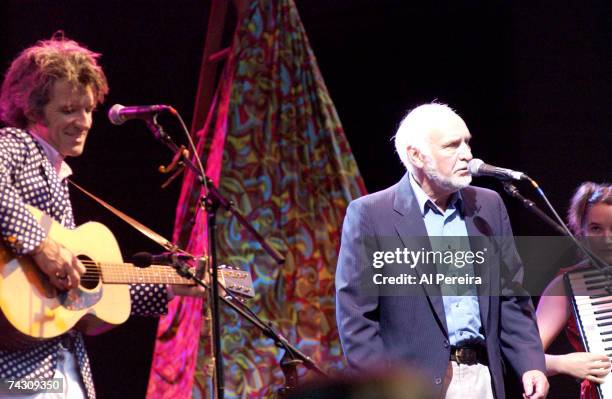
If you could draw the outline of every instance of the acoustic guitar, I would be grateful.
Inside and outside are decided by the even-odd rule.
[[[86,268],[86,272],[81,278],[80,285],[68,291],[60,291],[50,284],[48,278],[28,256],[17,257],[0,243],[0,348],[24,349],[41,340],[57,337],[75,327],[86,334],[93,335],[109,329],[109,325],[117,325],[126,321],[130,314],[131,304],[129,284],[170,284],[191,285],[192,281],[178,275],[171,266],[153,265],[147,268],[138,268],[131,264],[123,262],[118,243],[110,230],[101,223],[88,222],[73,230],[67,229],[36,208],[27,207],[50,237],[76,254]],[[250,274],[241,270],[229,269],[220,269],[220,281],[232,281],[225,289],[249,297],[254,296]]]

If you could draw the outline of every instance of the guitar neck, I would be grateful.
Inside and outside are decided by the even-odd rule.
[[[193,285],[194,281],[180,276],[172,267],[159,265],[152,265],[146,268],[140,268],[136,267],[132,264],[108,264],[98,263],[102,274],[102,281],[106,284],[161,284],[184,285]]]

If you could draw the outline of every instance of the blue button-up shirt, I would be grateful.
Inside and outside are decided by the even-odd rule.
[[[463,210],[462,198],[459,192],[452,194],[445,212],[437,207],[419,185],[411,174],[410,183],[416,198],[431,242],[432,250],[470,250]],[[457,345],[467,340],[479,340],[484,342],[484,337],[481,331],[481,323],[478,298],[476,294],[476,288],[472,286],[465,287],[461,296],[449,295],[458,293],[456,287],[442,285],[441,289],[450,344]],[[466,264],[463,268],[458,268],[453,265],[447,267],[443,265],[437,265],[438,271],[448,276],[464,276],[465,274],[474,275],[473,264]]]

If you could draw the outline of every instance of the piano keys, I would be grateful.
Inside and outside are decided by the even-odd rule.
[[[590,268],[585,268],[566,273],[564,277],[570,300],[576,319],[584,347],[586,351],[605,355],[612,359],[612,274],[607,275],[596,269]],[[612,399],[612,374],[607,374],[604,383],[597,387],[599,399]]]

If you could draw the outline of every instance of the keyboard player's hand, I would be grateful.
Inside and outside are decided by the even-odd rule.
[[[585,352],[574,352],[562,356],[562,361],[560,365],[564,374],[567,374],[580,379],[586,379],[593,382],[601,384],[604,380],[604,377],[610,372],[611,364],[608,356]]]

